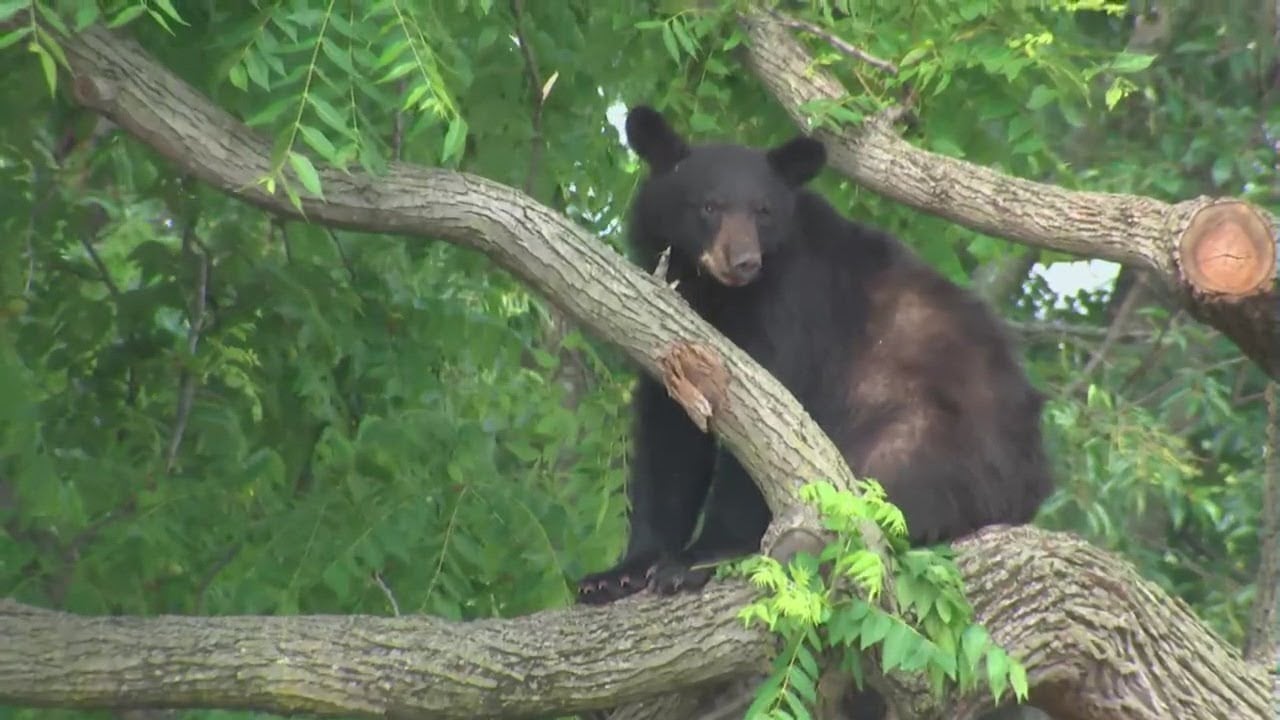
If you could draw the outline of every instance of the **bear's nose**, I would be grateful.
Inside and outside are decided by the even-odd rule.
[[[737,275],[745,279],[750,279],[761,269],[761,256],[757,253],[744,253],[733,258],[731,262],[731,269]]]

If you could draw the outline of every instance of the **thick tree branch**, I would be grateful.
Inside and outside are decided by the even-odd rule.
[[[689,308],[676,293],[567,219],[513,189],[474,175],[393,163],[385,177],[321,168],[325,200],[303,199],[301,215],[284,196],[270,196],[258,181],[271,172],[269,144],[146,55],[136,43],[96,26],[63,40],[78,101],[106,116],[188,172],[235,197],[278,214],[341,228],[439,238],[482,252],[560,307],[573,319],[619,347],[657,377],[664,377],[674,353],[695,346],[715,346],[728,382],[699,389],[714,412],[709,424],[760,482],[771,507],[778,511],[790,505],[793,491],[810,479],[825,478],[849,488],[853,478],[839,453],[789,392]],[[778,424],[778,417],[806,417],[801,425]]]
[[[324,716],[467,718],[564,715],[766,671],[770,640],[760,629],[745,629],[735,612],[751,595],[744,587],[721,584],[698,596],[623,601],[606,607],[548,611],[512,620],[479,620],[457,624],[428,616],[386,617],[369,616],[81,617],[0,601],[0,702],[35,707],[124,708],[150,707],[250,709],[284,714],[303,713]]]
[[[1074,191],[1007,175],[988,168],[919,149],[899,137],[892,126],[893,111],[858,126],[814,131],[826,143],[833,167],[865,187],[884,196],[980,232],[1030,245],[1152,269],[1172,288],[1192,315],[1222,331],[1269,375],[1280,380],[1280,293],[1276,289],[1277,245],[1275,222],[1265,211],[1232,199],[1198,198],[1174,204],[1134,195]],[[749,36],[747,59],[754,72],[798,124],[807,128],[809,119],[800,108],[816,100],[840,100],[849,94],[837,79],[817,65],[791,32],[767,13],[759,12],[742,17]]]
[[[713,583],[703,594],[667,598],[639,595],[606,607],[551,610],[525,617],[454,623],[430,617],[318,616],[290,617],[80,617],[0,602],[0,704],[89,708],[158,707],[215,707],[362,717],[417,716],[438,718],[521,717],[575,713],[729,681],[763,671],[773,640],[761,630],[744,628],[735,611],[753,595],[735,583]],[[1149,720],[1264,717],[1270,702],[1270,677],[1200,625],[1188,607],[1141,577],[1134,567],[1074,537],[1029,527],[989,529],[957,543],[957,561],[980,619],[999,642],[1028,666],[1033,701],[1060,720]],[[986,690],[936,704],[923,695],[894,695],[922,718],[965,718],[989,703]]]

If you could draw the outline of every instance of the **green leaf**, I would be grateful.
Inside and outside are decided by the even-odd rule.
[[[106,23],[106,27],[113,28],[123,27],[141,17],[143,13],[147,13],[147,6],[140,4],[134,5],[125,5],[124,8]]]
[[[795,690],[800,700],[808,703],[812,703],[816,701],[817,697],[815,682],[816,674],[812,676],[794,667],[788,677],[790,684]]]
[[[298,130],[310,146],[330,163],[337,164],[336,159],[337,151],[333,144],[319,131],[309,126],[303,125],[299,125]]]
[[[0,0],[0,21],[8,20],[18,12],[29,9],[32,0]]]
[[[671,23],[663,23],[661,33],[663,43],[673,60],[679,63],[680,59],[679,49],[677,45],[677,41],[671,28]]]
[[[148,2],[153,2],[157,6],[169,17],[183,25],[189,25],[182,18],[173,5],[172,5],[170,0],[148,0]]]
[[[988,654],[986,660],[988,682],[992,692],[993,699],[999,700],[1008,684],[1007,679],[1009,668],[1008,656],[999,647],[993,647]]]
[[[683,22],[676,21],[671,23],[671,27],[679,43],[686,53],[692,56],[697,53],[696,43],[689,35]]]
[[[290,164],[294,170],[303,186],[308,192],[319,198],[323,198],[320,179],[315,168],[309,159],[304,155],[294,151],[290,151],[288,157]]]
[[[968,667],[976,668],[979,660],[982,656],[983,651],[987,649],[989,642],[989,638],[985,629],[978,625],[971,625],[961,635],[961,652]]]
[[[1138,72],[1147,68],[1152,64],[1156,56],[1151,54],[1141,54],[1122,51],[1116,57],[1110,64],[1110,68],[1113,72],[1120,73],[1131,73]]]
[[[1009,675],[1010,683],[1015,693],[1016,698],[1020,700],[1024,700],[1028,697],[1029,691],[1028,681],[1025,667],[1020,663],[1012,663],[1009,669]]]
[[[242,91],[247,91],[248,87],[248,78],[246,70],[242,64],[231,65],[228,73],[228,77],[233,86]]]
[[[882,651],[882,667],[887,674],[901,665],[907,653],[910,649],[911,633],[909,628],[899,621],[894,621],[886,635]]]
[[[451,121],[443,143],[441,158],[442,163],[447,164],[454,158],[460,158],[465,145],[465,141],[467,133],[467,122],[460,116],[456,116]]]
[[[346,134],[350,131],[348,125],[349,119],[345,114],[337,110],[334,106],[321,96],[312,94],[307,97],[308,106],[315,111],[318,117],[333,130],[341,134]]]
[[[860,633],[860,649],[865,650],[883,639],[888,632],[893,622],[891,617],[886,614],[881,610],[875,610],[863,621]]]
[[[793,693],[788,691],[784,691],[783,696],[788,708],[792,711],[792,716],[798,720],[812,720],[812,717],[802,700]]]
[[[55,62],[52,56],[39,44],[34,42],[30,44],[31,50],[37,55],[51,96],[55,95],[57,82],[57,72]]]
[[[917,46],[912,49],[905,55],[901,59],[898,64],[900,69],[904,69],[909,67],[927,55],[932,49],[932,45],[926,44]]]
[[[270,90],[269,70],[256,53],[252,52],[246,52],[244,58],[244,67],[250,79],[257,85],[265,90]]]
[[[0,35],[0,49],[8,48],[29,35],[32,31],[31,26],[21,26],[9,32]]]
[[[1057,98],[1057,92],[1045,85],[1037,85],[1032,91],[1026,103],[1026,107],[1031,110],[1038,110],[1046,106]]]
[[[350,75],[356,76],[359,74],[351,63],[350,57],[347,51],[336,44],[328,37],[321,38],[321,48],[325,56],[339,68]]]
[[[806,643],[801,642],[797,648],[796,655],[798,663],[803,672],[812,678],[817,678],[820,674],[820,669],[816,660]],[[807,696],[806,699],[812,700],[812,697]]]

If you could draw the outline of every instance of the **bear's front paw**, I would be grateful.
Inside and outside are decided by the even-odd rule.
[[[647,587],[655,569],[655,559],[647,556],[625,560],[609,570],[584,576],[578,583],[577,604],[600,605],[607,604],[636,593]]]
[[[673,560],[659,563],[652,573],[652,578],[650,584],[657,593],[664,595],[670,595],[685,591],[694,592],[702,589],[714,574],[715,570],[714,565],[696,567],[687,562]]]

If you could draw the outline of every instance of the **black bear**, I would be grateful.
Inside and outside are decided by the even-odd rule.
[[[628,142],[650,170],[637,192],[629,218],[629,234],[637,262],[652,272],[661,253],[670,246],[668,277],[694,309],[777,378],[833,440],[856,475],[877,479],[905,516],[911,543],[926,544],[953,540],[987,525],[1029,523],[1053,486],[1039,427],[1043,396],[1029,383],[996,317],[976,295],[946,280],[891,234],[846,220],[826,200],[805,186],[827,163],[823,143],[803,135],[765,151],[734,144],[689,145],[654,109],[642,106],[631,109],[624,125]],[[659,382],[643,373],[634,394],[633,455],[629,480],[631,533],[625,557],[611,569],[579,581],[579,602],[603,604],[649,587],[663,593],[700,588],[711,575],[708,563],[757,551],[771,515],[757,487],[733,455],[696,427]],[[704,506],[703,526],[697,540],[690,540]]]

